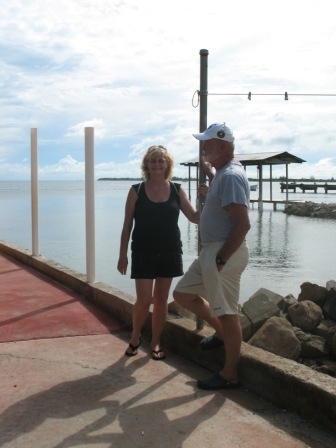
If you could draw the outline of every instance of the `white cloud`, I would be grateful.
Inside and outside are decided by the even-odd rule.
[[[93,118],[93,119],[86,121],[70,127],[69,128],[65,135],[65,137],[75,137],[80,136],[82,139],[83,135],[83,129],[87,128],[88,127],[93,127],[94,129],[94,137],[103,138],[106,134],[107,133],[106,126],[103,121],[102,119]]]
[[[43,178],[47,174],[52,174],[59,173],[63,175],[69,173],[76,175],[78,172],[81,176],[85,171],[85,166],[84,162],[80,162],[76,160],[70,155],[60,160],[57,164],[51,165],[46,165],[39,169],[39,175],[42,175]]]
[[[180,171],[179,163],[198,154],[198,145],[190,134],[198,129],[199,109],[191,106],[192,95],[199,87],[199,49],[209,48],[208,71],[208,123],[225,119],[234,130],[237,138],[237,152],[288,151],[307,160],[304,170],[312,174],[321,169],[320,160],[331,160],[324,168],[326,178],[334,171],[336,97],[294,96],[300,93],[334,93],[336,66],[332,61],[336,40],[332,0],[271,2],[264,0],[227,2],[222,0],[211,0],[207,9],[199,0],[192,3],[174,0],[164,3],[151,0],[110,0],[50,0],[12,0],[2,6],[0,25],[0,82],[2,132],[0,140],[0,180],[10,173],[21,178],[30,174],[24,163],[19,170],[20,161],[28,157],[30,148],[29,129],[37,126],[40,137],[40,168],[42,176],[78,176],[83,162],[84,128],[91,125],[95,128],[97,168],[112,166],[114,172],[124,173],[128,164],[128,172],[138,177],[140,157],[146,147],[154,143],[163,143],[173,152],[176,162],[176,172]],[[289,92],[289,101],[284,101],[284,92]],[[252,91],[252,101],[247,100],[248,91]],[[211,95],[224,92],[231,95]]]

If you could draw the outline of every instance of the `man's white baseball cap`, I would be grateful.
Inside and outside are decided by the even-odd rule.
[[[233,135],[232,130],[228,127],[226,126],[225,122],[223,123],[215,123],[210,125],[203,133],[199,133],[193,134],[194,137],[199,140],[203,141],[213,139],[217,139],[229,142],[234,142],[235,139]]]

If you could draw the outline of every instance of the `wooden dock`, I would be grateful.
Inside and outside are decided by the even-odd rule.
[[[318,185],[314,184],[305,184],[301,183],[300,185],[299,183],[299,188],[303,191],[301,192],[305,193],[307,189],[309,192],[310,190],[314,192],[315,193],[317,193]]]
[[[261,201],[257,199],[250,199],[250,203],[252,206],[252,208],[254,208],[254,204],[258,204],[258,208],[262,208],[262,204],[267,203],[272,204],[273,206],[273,210],[277,210],[277,206],[280,205],[284,206],[290,202],[298,202],[296,201],[277,200],[263,200]],[[261,207],[260,205],[261,202]]]
[[[336,185],[324,184],[323,186],[325,190],[325,194],[326,192],[327,194],[330,189],[331,191],[334,190],[335,192],[336,188]]]
[[[324,183],[326,184],[308,183],[298,183],[292,182],[287,184],[284,182],[280,182],[280,188],[282,193],[288,191],[304,193],[307,191],[312,191],[317,194],[318,189],[323,189],[324,194],[330,191],[336,191],[336,183],[332,184]],[[255,204],[257,204],[258,208],[261,209],[263,208],[263,204],[272,204],[274,211],[280,206],[284,207],[286,204],[298,202],[303,202],[303,200],[279,200],[263,199],[259,197],[258,199],[250,199],[250,203],[253,209]]]
[[[285,182],[281,182],[280,185],[281,192],[283,192],[287,190],[293,190],[296,194],[296,190],[299,186],[299,184],[293,183],[286,184]]]
[[[280,182],[280,188],[282,193],[286,191],[290,191],[291,189],[295,194],[297,189],[299,189],[304,193],[307,191],[312,191],[316,194],[318,189],[323,189],[324,193],[328,193],[330,191],[336,191],[336,184],[330,184],[326,183],[324,184],[320,184],[312,183],[314,184],[300,183],[290,183],[286,184],[285,182]]]

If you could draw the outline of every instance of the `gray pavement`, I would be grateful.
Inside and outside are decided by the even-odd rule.
[[[149,345],[145,343],[136,357],[128,358],[123,355],[129,336],[127,332],[114,335],[109,334],[34,340],[0,344],[1,369],[0,442],[2,448],[16,447],[36,448],[103,447],[127,448],[136,447],[156,447],[161,448],[206,446],[210,448],[231,447],[267,448],[273,447],[335,447],[335,437],[301,419],[298,415],[279,408],[243,389],[226,392],[207,392],[198,390],[195,386],[197,378],[208,375],[207,371],[169,352],[165,362],[153,361],[149,355]]]
[[[0,447],[55,448],[88,447],[136,448],[149,447],[168,448],[206,446],[210,448],[261,447],[336,447],[336,437],[293,412],[280,408],[261,398],[243,387],[237,390],[214,392],[201,391],[196,388],[196,379],[212,373],[169,350],[164,361],[151,360],[149,342],[144,340],[137,356],[130,358],[123,355],[129,341],[129,333],[123,323],[116,321],[115,317],[88,303],[85,298],[17,261],[0,254]]]

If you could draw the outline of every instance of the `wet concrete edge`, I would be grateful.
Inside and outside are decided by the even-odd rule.
[[[336,434],[336,379],[314,371],[308,367],[251,346],[243,341],[240,368],[240,380],[244,387],[276,404],[280,407],[296,411],[302,416],[313,421]],[[6,242],[0,241],[0,252],[30,267],[57,282],[82,295],[122,321],[127,327],[131,328],[132,316],[132,310],[134,299],[129,295],[111,286],[101,282],[87,283],[85,274],[79,273],[58,263],[41,256],[35,257],[27,250],[19,248]],[[220,368],[224,353],[221,348],[210,353],[199,350],[198,345],[203,337],[212,333],[211,329],[207,327],[196,331],[196,322],[192,319],[174,314],[170,314],[162,339],[164,346],[187,359],[214,372]],[[144,329],[145,333],[150,334],[150,318]]]

